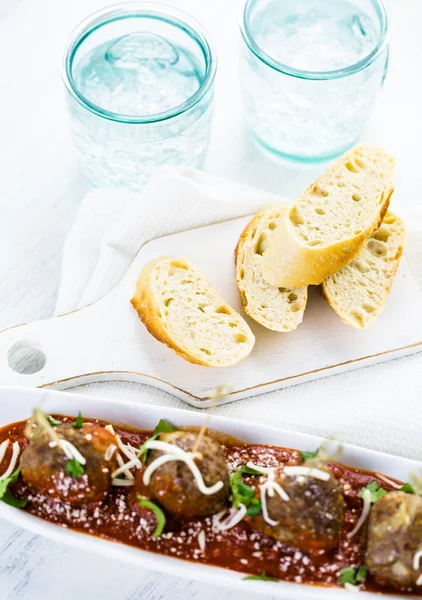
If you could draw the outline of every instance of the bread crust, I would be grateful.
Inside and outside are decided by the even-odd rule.
[[[262,269],[266,280],[274,286],[301,287],[307,285],[319,285],[325,279],[353,260],[359,252],[368,237],[379,228],[387,211],[394,188],[392,184],[387,181],[381,198],[376,217],[358,234],[322,246],[306,244],[296,232],[291,217],[295,210],[294,206],[290,213],[277,229],[277,233],[263,257],[263,264]],[[302,196],[307,196],[326,180],[331,180],[351,155],[352,150],[336,163],[321,177],[307,188]],[[359,147],[353,150],[359,151]]]
[[[269,207],[259,212],[247,225],[240,236],[234,252],[236,269],[236,282],[239,292],[243,311],[249,316],[257,322],[268,329],[284,333],[292,331],[302,322],[307,298],[307,292],[305,292],[305,297],[303,306],[296,316],[296,321],[293,326],[286,323],[281,326],[262,317],[257,311],[252,308],[245,291],[245,284],[240,272],[245,266],[244,262],[245,258],[244,255],[245,247],[249,241],[253,238],[256,230],[259,226],[262,219],[272,212],[288,215],[290,207],[286,206],[277,206],[275,207]],[[278,222],[280,217],[274,217]]]
[[[149,285],[149,278],[155,266],[161,262],[164,257],[153,260],[143,267],[137,280],[135,296],[130,301],[142,322],[151,335],[174,351],[183,358],[189,362],[204,366],[209,366],[205,361],[201,361],[197,358],[188,354],[172,339],[167,334],[163,326],[159,312],[159,306]]]
[[[137,281],[135,294],[131,300],[132,305],[136,311],[140,319],[151,335],[177,353],[177,354],[190,363],[208,367],[221,367],[227,365],[216,364],[211,360],[202,359],[185,348],[175,337],[170,335],[165,326],[155,294],[150,282],[154,269],[164,261],[171,260],[176,260],[170,257],[161,257],[151,261],[144,266],[140,273]],[[222,300],[222,304],[230,309],[229,310],[245,323],[254,344],[255,339],[248,326],[238,314]],[[247,356],[245,356],[232,364],[242,361]],[[212,287],[210,283],[203,277],[210,287]]]
[[[331,276],[322,282],[321,289],[326,300],[332,309],[341,318],[343,322],[357,329],[363,329],[371,327],[384,307],[390,293],[400,262],[404,249],[404,245],[406,238],[405,227],[403,222],[398,216],[391,212],[387,212],[383,219],[394,218],[399,224],[402,230],[398,235],[400,238],[400,243],[392,261],[393,265],[392,269],[383,285],[379,285],[377,289],[382,289],[382,297],[373,313],[366,315],[360,320],[353,318],[345,311],[335,295],[330,293]],[[373,235],[383,226],[381,222],[380,227],[367,239],[372,239]],[[361,250],[355,258],[359,258],[362,248]],[[341,275],[341,269],[336,273]]]

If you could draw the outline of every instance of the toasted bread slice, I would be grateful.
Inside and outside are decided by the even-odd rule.
[[[131,301],[141,320],[154,337],[176,351],[181,356],[189,362],[210,367],[228,367],[241,361],[249,355],[255,343],[255,338],[245,320],[220,297],[198,269],[186,260],[164,257],[152,261],[145,265],[138,278],[135,296]]]
[[[311,284],[318,284],[347,264],[358,254],[368,236],[378,229],[387,210],[393,189],[394,169],[394,158],[383,149],[368,145],[360,145],[345,154],[302,194],[292,208],[287,219],[280,223],[263,258],[262,268],[265,279],[273,285],[288,287],[299,287]]]
[[[244,312],[263,326],[274,331],[285,332],[294,330],[302,321],[307,299],[307,287],[293,288],[278,287],[270,285],[262,275],[262,256],[281,220],[287,218],[289,211],[289,207],[278,206],[266,209],[257,214],[247,226],[241,235],[235,252],[236,266],[236,280],[240,295]]]
[[[406,236],[404,223],[400,218],[388,211],[380,228],[367,239],[363,248],[354,260],[322,283],[322,290],[329,304],[344,322],[356,328],[368,328],[373,324],[383,308],[388,297],[402,254]]]

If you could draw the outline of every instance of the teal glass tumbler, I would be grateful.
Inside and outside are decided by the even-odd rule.
[[[207,34],[195,20],[177,9],[153,2],[130,2],[107,7],[84,20],[72,33],[63,57],[62,76],[67,92],[72,131],[84,173],[93,186],[127,188],[133,190],[141,189],[160,165],[187,165],[199,167],[203,164],[209,142],[213,100],[213,86],[217,65],[216,55]]]
[[[371,112],[376,97],[384,80],[388,63],[389,26],[387,13],[382,0],[246,0],[240,27],[242,40],[241,81],[248,127],[258,145],[272,156],[304,163],[329,160],[343,153],[357,141]]]

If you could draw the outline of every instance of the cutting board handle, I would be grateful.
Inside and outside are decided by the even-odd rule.
[[[103,299],[85,308],[55,318],[42,320],[9,328],[0,333],[0,384],[5,385],[13,385],[37,387],[73,378],[79,374],[101,371],[112,370],[112,353],[106,351],[110,346],[110,342],[113,338],[113,325],[107,309],[107,301]],[[120,351],[116,346],[115,351]]]

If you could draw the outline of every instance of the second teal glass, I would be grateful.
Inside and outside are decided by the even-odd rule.
[[[241,26],[243,55],[241,66],[242,84],[248,125],[254,138],[261,148],[270,152],[272,156],[307,162],[327,160],[343,153],[357,141],[369,116],[385,75],[388,56],[388,19],[382,0],[246,0]]]

